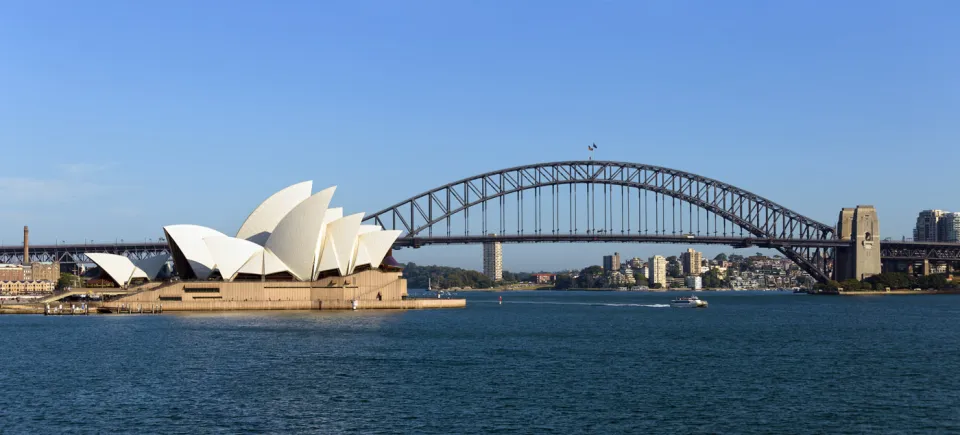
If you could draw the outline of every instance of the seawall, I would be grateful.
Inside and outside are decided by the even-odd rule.
[[[260,310],[353,310],[353,304],[352,300],[341,300],[290,300],[268,301],[166,301],[155,303],[161,306],[163,311],[217,311]],[[466,304],[466,299],[408,299],[404,300],[357,300],[357,310],[384,309],[422,309],[445,308],[464,308]],[[152,303],[126,302],[115,301],[102,303],[100,307],[117,310],[122,306],[136,310],[141,306],[148,311]]]

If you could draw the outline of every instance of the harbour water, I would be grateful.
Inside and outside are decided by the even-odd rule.
[[[835,297],[752,292],[700,293],[711,305],[706,309],[671,309],[667,304],[676,293],[597,292],[460,293],[468,299],[467,308],[452,310],[296,312],[167,313],[155,316],[121,315],[48,317],[0,315],[0,433],[208,432],[437,433],[919,433],[960,431],[960,295]]]

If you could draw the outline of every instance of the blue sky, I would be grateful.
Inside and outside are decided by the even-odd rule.
[[[960,210],[960,110],[959,3],[947,1],[904,2],[618,1],[343,1],[339,2],[181,1],[4,1],[0,3],[0,141],[4,164],[0,177],[0,244],[18,244],[24,224],[30,225],[33,242],[157,238],[164,224],[197,223],[233,233],[252,208],[270,193],[301,180],[339,186],[335,202],[350,211],[374,211],[425,190],[473,174],[528,163],[587,158],[586,144],[598,143],[597,158],[662,165],[709,176],[755,192],[821,221],[832,223],[842,206],[876,204],[884,236],[908,235],[918,210],[928,208]],[[508,270],[550,270],[599,263],[602,254],[616,250],[627,256],[678,253],[687,246],[605,245],[505,246]],[[399,260],[480,268],[480,246],[402,250]]]

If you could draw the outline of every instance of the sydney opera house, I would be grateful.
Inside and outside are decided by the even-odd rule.
[[[168,310],[303,309],[372,308],[413,308],[422,306],[407,300],[406,281],[389,252],[400,231],[385,231],[377,225],[362,225],[363,213],[344,215],[343,209],[331,207],[335,186],[312,194],[312,181],[291,185],[269,197],[250,214],[233,237],[210,228],[194,225],[171,225],[163,228],[170,254],[134,261],[124,256],[100,253],[85,254],[101,268],[101,277],[132,290],[132,294],[115,302],[121,304],[138,304],[160,303]],[[177,279],[157,279],[171,259]]]

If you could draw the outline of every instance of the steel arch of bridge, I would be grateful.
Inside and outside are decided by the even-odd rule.
[[[713,234],[719,241],[718,220],[722,221],[724,237],[738,228],[757,239],[792,239],[798,242],[771,245],[819,281],[826,281],[832,274],[834,248],[821,244],[801,242],[835,240],[835,228],[813,220],[765,198],[723,182],[684,171],[642,164],[592,160],[534,164],[494,171],[459,180],[422,193],[367,216],[364,221],[404,232],[396,246],[418,246],[428,244],[472,243],[502,239],[512,242],[549,242],[572,241],[609,242],[631,240],[630,235],[637,241],[655,241],[692,244],[698,242],[676,235],[676,200],[680,205],[680,227],[682,235],[684,202],[689,210],[688,224],[692,233],[694,216],[692,208],[697,207],[697,234],[700,230],[701,214],[706,216],[706,235],[711,233],[710,221],[713,216]],[[499,228],[503,229],[508,218],[504,213],[507,196],[516,196],[517,237],[489,237],[488,206],[499,203]],[[584,186],[587,210],[585,235],[579,227],[579,186]],[[535,201],[533,231],[524,232],[524,202]],[[479,208],[482,214],[480,237],[470,236],[470,211]],[[568,228],[562,228],[560,206],[563,186],[567,186]],[[619,235],[614,227],[614,187],[620,187],[620,222]],[[463,237],[452,235],[451,220],[458,214],[464,215]],[[654,221],[654,236],[649,235],[649,193],[654,193],[654,214],[661,214]],[[602,227],[598,224],[595,212],[599,186],[603,186],[602,205],[604,214]],[[672,236],[668,236],[666,221],[667,198],[671,199]],[[548,188],[551,200],[549,213],[545,213],[541,204]],[[636,188],[638,209],[634,209],[630,203],[633,192]],[[637,211],[637,230],[632,229],[632,211]],[[545,232],[543,222],[550,216],[549,234]],[[446,235],[433,236],[435,230],[446,230]],[[641,216],[644,202],[647,206],[646,215]]]

